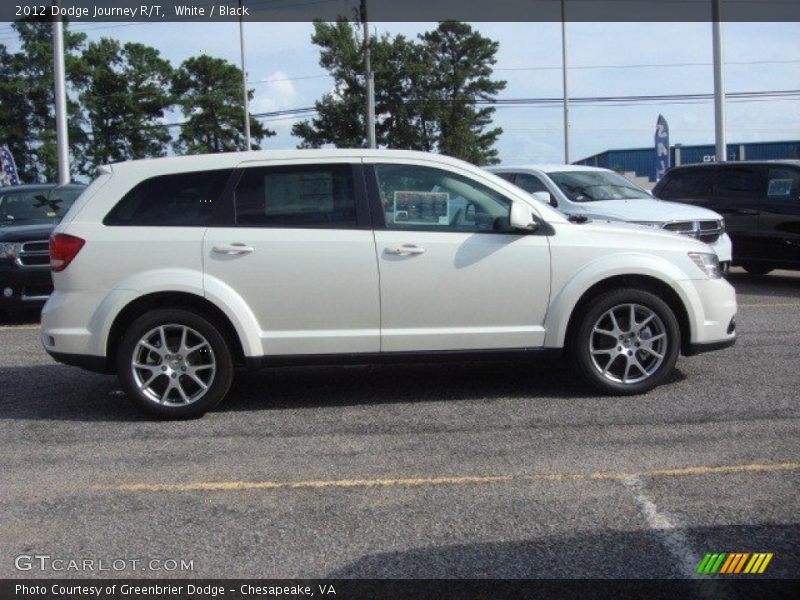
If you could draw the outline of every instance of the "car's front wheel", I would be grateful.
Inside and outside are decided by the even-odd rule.
[[[180,419],[200,416],[217,405],[226,395],[232,382],[234,368],[231,352],[226,339],[215,325],[201,314],[181,309],[163,309],[146,313],[134,321],[125,333],[119,347],[116,364],[119,378],[124,391],[135,404],[152,415],[165,419]]]
[[[671,307],[657,296],[648,291],[633,288],[608,291],[595,298],[589,303],[574,332],[570,347],[573,359],[584,379],[596,388],[606,393],[619,394],[636,394],[645,392],[662,383],[672,370],[678,357],[681,343],[679,325]]]

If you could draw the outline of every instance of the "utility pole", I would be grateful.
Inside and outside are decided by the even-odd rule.
[[[250,128],[250,121],[249,98],[247,86],[247,75],[245,55],[244,33],[243,26],[243,0],[239,0],[239,23],[240,43],[241,63],[243,90],[244,124],[245,144],[245,148],[248,152],[252,149]]]
[[[721,0],[712,0],[712,22],[714,89],[716,162],[727,162],[725,106],[724,63]]]
[[[374,78],[370,62],[370,52],[367,9],[367,0],[361,0],[361,19],[363,26],[366,87],[366,135],[369,148],[376,148],[375,119]]]
[[[65,84],[65,72],[63,26],[63,20],[62,16],[56,16],[52,23],[52,27],[54,62],[54,83],[56,131],[58,174],[58,184],[65,184],[70,182],[67,118],[66,108],[67,106]],[[58,1],[54,0],[53,5],[58,6]]]
[[[570,164],[569,139],[569,104],[568,81],[567,49],[566,34],[565,0],[561,0],[561,12],[562,20],[561,24],[562,42],[562,60],[563,100],[563,113],[564,153],[564,163]]]

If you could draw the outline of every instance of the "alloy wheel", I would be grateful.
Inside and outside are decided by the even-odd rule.
[[[136,344],[132,357],[131,366],[134,381],[139,390],[152,401],[164,406],[183,406],[194,403],[206,394],[214,381],[217,369],[215,356],[209,341],[196,330],[181,324],[163,324],[145,333]]]
[[[592,328],[589,343],[589,348],[592,364],[602,376],[616,383],[631,384],[642,382],[656,373],[667,355],[669,341],[664,323],[657,313],[642,304],[628,303],[615,306],[602,314]]]

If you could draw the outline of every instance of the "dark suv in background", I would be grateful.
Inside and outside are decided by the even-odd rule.
[[[49,235],[86,186],[79,184],[58,185],[54,184],[33,184],[16,186],[0,187],[0,313],[29,308],[41,308],[52,291],[53,286],[49,266]]]
[[[800,269],[800,160],[781,160],[777,161],[748,161],[725,163],[703,163],[676,167],[667,172],[652,191],[660,199],[689,203],[708,208],[724,216],[728,232],[733,242],[733,264],[740,265],[751,274],[765,274],[776,268]]]

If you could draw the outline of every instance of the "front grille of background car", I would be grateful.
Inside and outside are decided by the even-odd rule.
[[[36,241],[26,242],[21,245],[21,250],[17,259],[17,264],[24,267],[49,267],[50,262],[49,255],[49,240],[38,240]]]
[[[26,285],[22,292],[22,300],[39,300],[47,297],[53,292],[53,285]]]
[[[720,222],[715,220],[697,221],[675,222],[669,223],[664,226],[664,229],[693,237],[703,242],[711,244],[716,242],[722,234],[723,230]]]

